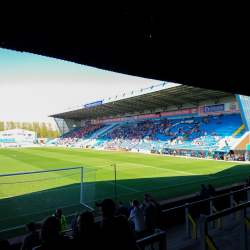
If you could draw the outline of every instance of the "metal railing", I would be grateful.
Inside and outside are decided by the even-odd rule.
[[[139,249],[144,249],[146,246],[151,245],[151,249],[153,249],[153,243],[155,243],[159,242],[159,250],[167,250],[166,233],[167,232],[157,229],[155,229],[155,234],[149,236],[136,241],[136,244],[141,248]]]
[[[190,220],[193,226],[193,231],[194,239],[197,239],[197,227],[196,223],[189,213],[189,208],[209,202],[210,210],[210,215],[216,214],[220,213],[214,206],[213,201],[219,199],[226,197],[230,197],[230,208],[234,208],[233,207],[238,205],[235,201],[233,197],[233,195],[238,193],[247,192],[247,201],[250,201],[250,187],[248,187],[248,188],[235,191],[231,191],[231,192],[226,194],[215,196],[217,197],[212,197],[199,201],[191,203],[187,203],[183,205],[168,209],[162,211],[163,215],[173,211],[176,211],[185,209],[186,232],[186,234],[187,238],[191,238],[190,233]],[[218,228],[221,228],[221,221],[219,216],[218,219]],[[214,220],[212,222],[211,220],[211,225],[214,229],[215,227],[215,220]],[[231,218],[231,220],[235,220],[235,213],[232,213]]]
[[[240,211],[240,230],[239,228],[240,234],[240,250],[246,250],[248,249],[247,242],[247,226],[250,227],[250,223],[247,217],[246,216],[246,207],[250,207],[250,203],[249,201],[247,202],[234,207],[229,208],[212,215],[206,215],[208,216],[201,214],[200,217],[200,244],[201,250],[207,250],[209,245],[210,249],[213,249],[217,250],[218,249],[208,233],[208,223],[225,216],[234,213],[238,211]]]
[[[136,241],[136,244],[140,247],[138,248],[143,249],[147,246],[150,245],[152,250],[153,248],[153,244],[159,242],[159,250],[167,250],[166,233],[166,232],[161,230],[157,228],[156,230],[155,228],[155,233],[149,236],[143,238]],[[72,231],[72,229],[67,229],[69,230],[61,231],[60,234],[64,235],[67,233]],[[71,236],[70,238],[72,238]]]

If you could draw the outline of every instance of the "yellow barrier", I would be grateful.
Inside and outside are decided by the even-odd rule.
[[[196,223],[193,219],[189,213],[188,212],[188,217],[192,223],[193,224],[194,238],[195,239],[197,239],[197,228]]]
[[[198,124],[198,127],[206,120],[208,119],[206,118]],[[186,140],[187,136],[188,135],[184,135],[182,142]],[[196,128],[194,128],[189,131],[192,131]]]
[[[245,223],[248,227],[249,229],[250,227],[250,222],[246,216],[245,219]]]
[[[218,228],[221,228],[221,218],[218,218]],[[216,212],[218,212],[214,206],[213,205],[213,210]]]
[[[238,206],[238,205],[235,200],[233,200],[233,204],[236,206]],[[238,219],[240,219],[240,211],[238,211]]]
[[[208,234],[206,234],[206,242],[210,249],[213,250],[219,250],[217,248]]]

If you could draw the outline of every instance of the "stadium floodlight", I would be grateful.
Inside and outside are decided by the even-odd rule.
[[[76,126],[76,124],[73,124],[74,129]]]
[[[0,175],[0,211],[0,231],[3,232],[9,231],[20,228],[24,228],[27,223],[31,221],[38,222],[42,221],[45,217],[50,216],[55,213],[55,209],[61,208],[65,217],[71,217],[77,212],[87,210],[94,211],[95,186],[96,176],[96,169],[79,167],[72,167],[74,168],[69,168],[49,170],[29,172],[17,173]]]

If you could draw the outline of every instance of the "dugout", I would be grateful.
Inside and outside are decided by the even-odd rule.
[[[241,155],[240,156],[244,155],[245,161],[249,161],[250,155],[250,150],[232,149],[234,150],[231,150],[227,151],[227,157],[233,157],[237,156]]]

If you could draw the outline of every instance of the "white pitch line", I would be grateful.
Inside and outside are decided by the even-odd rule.
[[[126,163],[121,163],[119,164],[112,164],[108,165],[96,166],[92,166],[95,167],[103,167],[110,166],[110,167],[114,165],[119,165],[128,164]]]
[[[167,169],[154,167],[143,165],[131,163],[125,163],[121,164],[117,164],[117,165],[121,165],[126,164],[135,165],[145,167],[157,169],[168,171],[177,172],[186,174],[191,175],[196,175],[194,176],[198,175],[196,174],[185,172],[179,171]]]
[[[10,159],[14,157],[16,157],[16,155],[11,155],[8,157],[9,156],[1,158],[0,157],[0,161],[2,159]]]
[[[117,184],[116,185],[127,189],[129,189],[137,192],[141,192],[140,191],[130,188]],[[115,184],[111,182],[105,181],[106,182],[110,184],[111,184],[115,185]]]

